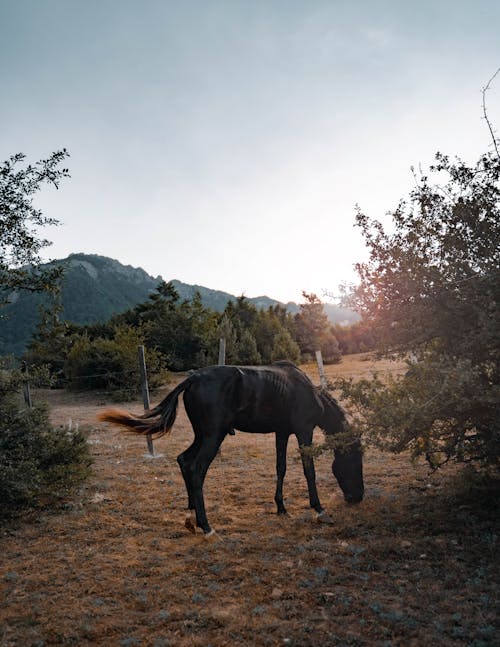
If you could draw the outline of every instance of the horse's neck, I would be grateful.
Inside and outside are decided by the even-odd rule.
[[[343,430],[344,426],[345,417],[342,410],[332,397],[328,394],[321,392],[320,397],[323,404],[323,412],[322,427],[327,435],[335,435]]]

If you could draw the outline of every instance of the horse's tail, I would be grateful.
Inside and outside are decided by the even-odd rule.
[[[138,434],[150,434],[157,438],[169,433],[175,422],[179,395],[188,387],[192,380],[192,376],[190,376],[171,391],[158,405],[141,416],[135,416],[125,411],[112,408],[107,409],[98,414],[97,419],[100,421],[107,422]]]

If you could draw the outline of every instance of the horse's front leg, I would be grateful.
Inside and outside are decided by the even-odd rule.
[[[325,512],[320,502],[318,492],[317,493],[315,470],[314,462],[312,456],[304,454],[304,452],[301,452],[301,456],[304,474],[307,482],[310,505],[318,514]],[[310,447],[310,445],[306,445],[305,448]]]
[[[297,436],[301,450],[301,458],[305,477],[307,482],[310,505],[317,513],[317,521],[331,523],[331,519],[320,503],[319,496],[317,491],[314,461],[312,455],[307,452],[307,448],[311,448],[312,442],[312,429],[310,432],[299,434]]]
[[[274,499],[277,506],[277,514],[287,514],[283,499],[283,486],[284,478],[286,473],[287,447],[289,435],[276,432],[276,469],[277,475],[276,490]]]

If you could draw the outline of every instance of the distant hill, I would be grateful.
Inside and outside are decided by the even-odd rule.
[[[78,324],[88,324],[107,321],[113,314],[123,312],[146,300],[162,280],[162,276],[154,277],[147,274],[143,269],[126,266],[115,260],[103,256],[78,253],[61,260],[53,261],[49,266],[63,266],[65,270],[62,286],[63,319]],[[39,321],[39,309],[46,299],[43,295],[20,292],[12,295],[10,303],[0,309],[0,355],[12,354],[19,355],[23,353]],[[235,295],[197,285],[189,285],[174,279],[173,283],[182,300],[191,300],[198,290],[205,306],[219,312],[223,311],[229,300],[236,300]],[[330,304],[325,304],[325,310],[332,322],[350,323],[356,321],[358,317],[355,313]],[[257,307],[265,309],[281,302],[264,296],[247,299]],[[284,304],[291,313],[297,312],[299,307],[295,302]]]
[[[222,312],[230,300],[235,301],[237,297],[229,293],[208,288],[198,285],[189,285],[175,279],[172,282],[182,299],[191,300],[198,291],[204,305],[218,312]],[[348,325],[359,320],[359,316],[354,312],[348,309],[331,304],[324,303],[324,309],[329,319],[333,323],[337,323],[343,325]],[[257,297],[247,297],[247,300],[260,309],[267,309],[272,306],[279,305],[285,306],[288,311],[293,314],[299,312],[300,308],[298,304],[294,302],[290,302],[284,303],[266,296],[259,296]]]

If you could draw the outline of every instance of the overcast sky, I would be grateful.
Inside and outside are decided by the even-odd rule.
[[[32,162],[66,146],[71,177],[56,191],[43,192],[36,204],[62,224],[43,233],[53,241],[44,258],[62,258],[73,252],[98,253],[145,270],[149,273],[247,296],[267,295],[284,301],[299,300],[302,289],[320,294],[354,278],[352,266],[367,254],[354,224],[355,204],[372,217],[383,218],[412,187],[411,166],[430,164],[437,149],[473,162],[491,143],[481,110],[481,89],[500,65],[500,3],[496,0],[454,1],[217,0],[0,0],[0,159],[23,151]],[[489,118],[500,128],[500,80],[499,76],[487,96]]]

